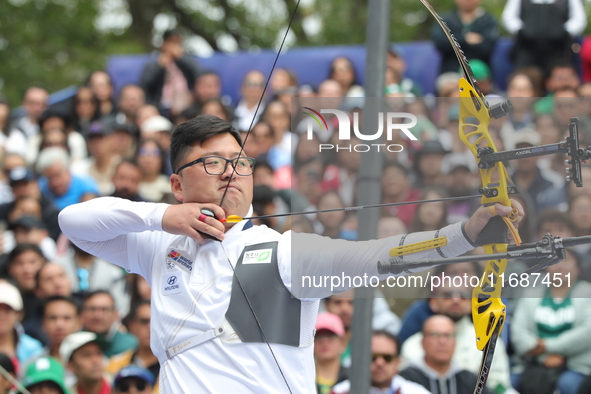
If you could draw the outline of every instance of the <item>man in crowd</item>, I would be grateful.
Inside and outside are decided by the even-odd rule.
[[[59,351],[62,361],[73,374],[76,378],[76,383],[70,390],[75,393],[100,394],[110,394],[111,390],[107,379],[103,371],[103,353],[99,344],[99,340],[96,334],[89,332],[81,331],[69,335],[63,340]]]
[[[454,323],[448,316],[436,315],[429,318],[423,326],[423,338],[421,343],[424,351],[424,357],[401,372],[401,376],[408,380],[418,383],[427,389],[433,394],[471,394],[476,386],[477,378],[475,374],[459,368],[452,363],[456,343],[455,339],[456,335]],[[485,386],[483,394],[491,393]]]
[[[146,201],[138,194],[139,186],[142,180],[142,170],[136,162],[128,159],[124,159],[117,165],[112,181],[114,186],[114,190],[112,196],[126,199],[137,202]]]
[[[42,327],[48,338],[48,344],[45,349],[46,354],[59,360],[61,359],[59,350],[62,343],[67,336],[80,330],[81,326],[80,321],[80,306],[73,298],[64,296],[53,296],[45,300],[43,310],[43,314]],[[68,360],[60,360],[65,363]]]
[[[371,346],[372,355],[371,374],[371,381],[370,394],[396,393],[397,394],[430,394],[427,390],[420,385],[407,380],[398,374],[400,362],[399,355],[399,342],[397,338],[391,334],[385,331],[375,331],[372,337]],[[350,387],[350,382],[347,380],[333,388],[332,394],[348,394]]]
[[[39,133],[39,119],[41,115],[48,107],[48,93],[44,88],[34,87],[29,87],[25,93],[22,105],[25,111],[25,115],[17,120],[15,126],[24,133],[27,138],[29,138]]]
[[[98,290],[89,294],[84,301],[81,317],[82,324],[85,330],[95,333],[105,343],[104,350],[105,357],[110,357],[137,347],[137,339],[132,335],[126,332],[120,321],[119,316],[115,308],[115,302],[111,294],[107,291],[102,290]]]
[[[147,394],[152,393],[154,382],[154,375],[147,369],[136,366],[127,366],[120,371],[116,376],[113,383],[113,394]]]

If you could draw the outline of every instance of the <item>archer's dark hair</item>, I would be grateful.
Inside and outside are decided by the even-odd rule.
[[[228,133],[242,146],[242,140],[239,133],[232,125],[232,124],[214,116],[208,115],[201,115],[182,123],[175,128],[171,136],[170,158],[172,169],[175,173],[180,166],[182,161],[190,148],[198,144],[201,145],[211,138],[219,134]]]
[[[57,295],[49,297],[44,301],[42,311],[42,317],[45,318],[48,305],[54,302],[57,302],[61,301],[66,302],[70,304],[75,307],[76,311],[76,315],[79,316],[81,312],[81,305],[77,300],[72,297],[68,296]]]

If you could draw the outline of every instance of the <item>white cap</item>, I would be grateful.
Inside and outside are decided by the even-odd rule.
[[[141,132],[146,134],[153,133],[163,131],[168,131],[168,132],[172,131],[173,125],[168,119],[162,116],[153,116],[144,121],[141,126]]]
[[[515,131],[512,137],[514,147],[520,144],[525,144],[533,146],[538,146],[541,142],[541,136],[539,132],[534,129],[530,127],[525,127],[518,131]]]
[[[73,353],[80,348],[85,345],[92,342],[97,342],[98,338],[96,334],[91,332],[83,331],[73,333],[65,337],[59,348],[59,353],[63,363],[67,363],[70,359]]]
[[[7,281],[2,280],[0,283],[0,304],[5,304],[9,306],[16,311],[21,311],[23,308],[23,302],[22,297],[18,289]]]

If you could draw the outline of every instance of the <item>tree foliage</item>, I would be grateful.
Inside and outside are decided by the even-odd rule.
[[[42,86],[52,92],[73,84],[80,84],[91,70],[104,67],[106,59],[111,54],[144,53],[153,50],[154,37],[159,33],[155,27],[155,20],[162,16],[172,21],[185,36],[199,36],[214,50],[228,49],[227,42],[234,42],[233,49],[244,49],[276,47],[296,6],[297,0],[5,0],[0,2],[0,93],[8,97],[13,105],[18,104],[26,87],[33,85]],[[291,30],[291,46],[364,44],[366,31],[367,2],[355,0],[307,0],[295,13]],[[428,39],[433,20],[418,0],[396,0],[392,2],[390,20],[390,40],[394,42]],[[116,29],[100,29],[96,21],[104,4],[120,2],[122,12],[133,22]],[[499,18],[505,0],[487,0],[483,6]],[[433,0],[433,4],[441,14],[453,8],[453,0]]]

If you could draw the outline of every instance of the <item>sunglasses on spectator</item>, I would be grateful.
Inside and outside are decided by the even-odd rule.
[[[383,358],[383,359],[386,363],[390,363],[397,358],[397,355],[387,354],[376,353],[372,354],[372,362],[374,362],[379,358]]]
[[[130,389],[133,385],[138,391],[142,391],[146,389],[147,385],[146,381],[128,379],[116,385],[118,391],[123,392],[129,392]]]

